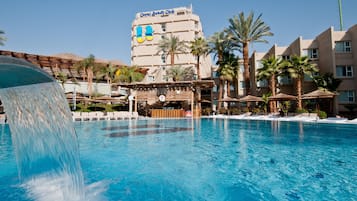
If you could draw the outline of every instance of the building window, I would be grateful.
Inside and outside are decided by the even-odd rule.
[[[339,53],[347,53],[351,52],[351,42],[349,41],[337,41],[339,42],[335,42],[335,51]]]
[[[282,85],[288,85],[292,84],[292,80],[290,76],[278,76],[278,83]]]
[[[215,85],[212,90],[212,91],[216,93],[217,91],[218,93],[218,87],[219,86]]]
[[[181,11],[177,12],[177,15],[185,15],[185,12],[184,11]]]
[[[161,59],[163,63],[166,63],[166,55],[162,54],[164,55],[161,55]]]
[[[166,24],[164,22],[162,25],[161,23],[161,28],[163,32],[166,32]]]
[[[347,91],[339,91],[339,94],[338,99],[340,103],[354,103],[355,101],[355,91],[349,90],[345,90]]]
[[[198,29],[198,23],[199,22],[195,21],[195,29]]]
[[[349,65],[340,65],[336,66],[336,77],[353,77],[353,67]]]
[[[312,49],[307,49],[307,54],[306,57],[307,55],[309,59],[317,59],[318,57],[318,49],[314,48]]]
[[[261,80],[257,82],[257,87],[268,87],[268,82],[265,78],[264,80]]]
[[[149,76],[148,77],[148,81],[155,81],[155,77],[151,75]]]
[[[244,73],[244,65],[242,64],[239,65],[240,73]]]
[[[241,89],[245,89],[245,82],[244,81],[240,81],[240,87]]]
[[[230,91],[234,91],[235,87],[233,83],[231,83],[230,86]]]
[[[290,55],[281,55],[282,60],[290,60]]]
[[[257,60],[255,66],[256,64],[256,69],[260,69],[264,67],[261,61],[262,60]],[[244,65],[243,67],[243,71],[240,72],[243,72],[244,70]],[[241,68],[240,67],[240,69],[241,69]]]
[[[313,78],[317,76],[319,76],[319,72],[314,72],[310,75],[306,74],[304,74],[304,81],[313,81]]]

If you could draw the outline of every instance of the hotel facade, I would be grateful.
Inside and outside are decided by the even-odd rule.
[[[190,42],[197,38],[204,36],[199,16],[195,15],[193,12],[192,7],[178,7],[180,8],[167,9],[137,13],[132,24],[131,35],[131,65],[140,67],[141,68],[147,68],[148,72],[144,82],[156,82],[169,81],[165,77],[166,70],[171,67],[171,58],[163,54],[158,47],[159,41],[166,37],[177,36],[181,41]],[[186,52],[174,56],[175,66],[190,67],[194,68],[196,75],[196,64],[197,62],[196,57],[191,54],[189,48]],[[211,59],[209,55],[205,57],[200,57],[200,71],[201,78],[211,77]]]
[[[335,114],[342,112],[346,112],[349,110],[344,106],[349,105],[356,104],[357,78],[356,74],[357,58],[357,25],[354,25],[346,31],[335,31],[333,27],[326,30],[313,39],[304,39],[299,37],[288,46],[283,47],[276,45],[272,46],[266,53],[262,53],[254,52],[251,57],[250,62],[250,72],[253,79],[251,80],[252,92],[256,92],[256,95],[261,95],[268,91],[268,86],[267,82],[260,82],[256,80],[256,70],[262,67],[261,60],[271,56],[280,57],[283,59],[289,59],[292,55],[304,56],[308,56],[312,63],[316,64],[320,75],[327,73],[332,73],[334,77],[342,80],[342,81],[337,90],[338,94],[334,101],[333,109]],[[278,80],[278,91],[285,93],[294,94],[296,93],[296,89],[295,82],[289,77],[280,77]],[[303,85],[303,93],[307,93],[317,89],[311,78],[306,76]]]

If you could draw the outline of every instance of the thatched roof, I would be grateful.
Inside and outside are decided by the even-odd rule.
[[[337,95],[333,92],[329,91],[326,89],[321,88],[319,89],[318,89],[309,93],[305,94],[302,95],[302,99],[310,99],[327,98],[332,98]]]
[[[239,102],[239,99],[235,98],[232,98],[227,96],[227,97],[220,100],[218,101],[223,102]]]
[[[279,93],[274,96],[271,96],[267,99],[275,101],[292,100],[296,100],[297,97],[295,96],[283,93]]]
[[[53,76],[57,75],[59,71],[71,78],[73,77],[77,78],[82,77],[82,72],[78,72],[74,65],[76,63],[84,59],[83,57],[70,53],[63,53],[50,56],[31,54],[20,52],[8,51],[4,50],[0,50],[0,55],[8,56],[16,58],[23,59],[41,68],[49,74]],[[118,67],[126,65],[119,61],[113,60],[96,59],[96,63],[108,65],[110,63],[111,63]],[[140,68],[139,71],[144,74],[147,72],[147,68]]]
[[[240,102],[260,102],[264,100],[260,97],[255,96],[251,95],[248,95],[239,99]]]

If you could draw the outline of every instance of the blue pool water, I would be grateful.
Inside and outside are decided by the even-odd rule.
[[[210,200],[215,201],[228,200],[357,200],[357,125],[351,125],[266,121],[251,121],[203,118],[193,120],[189,119],[161,120],[153,119],[133,121],[105,121],[74,123],[79,140],[80,152],[80,160],[83,171],[88,197],[92,200],[134,200],[183,200]],[[35,191],[45,193],[56,187],[56,181],[40,178],[32,184],[20,184],[16,168],[17,167],[8,126],[0,126],[0,200],[17,200],[21,201],[34,200],[32,190],[29,194],[28,188],[35,188]]]

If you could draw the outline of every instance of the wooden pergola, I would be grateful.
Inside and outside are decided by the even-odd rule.
[[[13,57],[16,58],[23,59],[29,62],[42,69],[50,75],[56,77],[59,72],[63,73],[70,78],[81,78],[85,72],[83,71],[78,72],[78,70],[74,66],[74,64],[84,59],[80,57],[74,55],[65,57],[66,56],[49,56],[41,55],[10,51],[0,50],[0,55]],[[96,59],[96,63],[105,66],[109,65],[110,61],[104,61],[100,59]],[[126,65],[118,62],[113,63],[113,65],[117,67],[125,66]],[[147,70],[143,68],[139,70],[141,73],[146,74]]]
[[[214,85],[214,80],[194,80],[192,81],[187,81],[165,82],[139,83],[125,83],[117,84],[118,86],[123,87],[130,89],[130,94],[134,95],[135,107],[135,111],[137,111],[137,106],[138,102],[155,103],[159,101],[163,102],[184,101],[188,101],[191,105],[191,111],[193,111],[193,116],[200,116],[201,90],[209,88],[210,90]],[[170,117],[169,115],[164,117]]]

